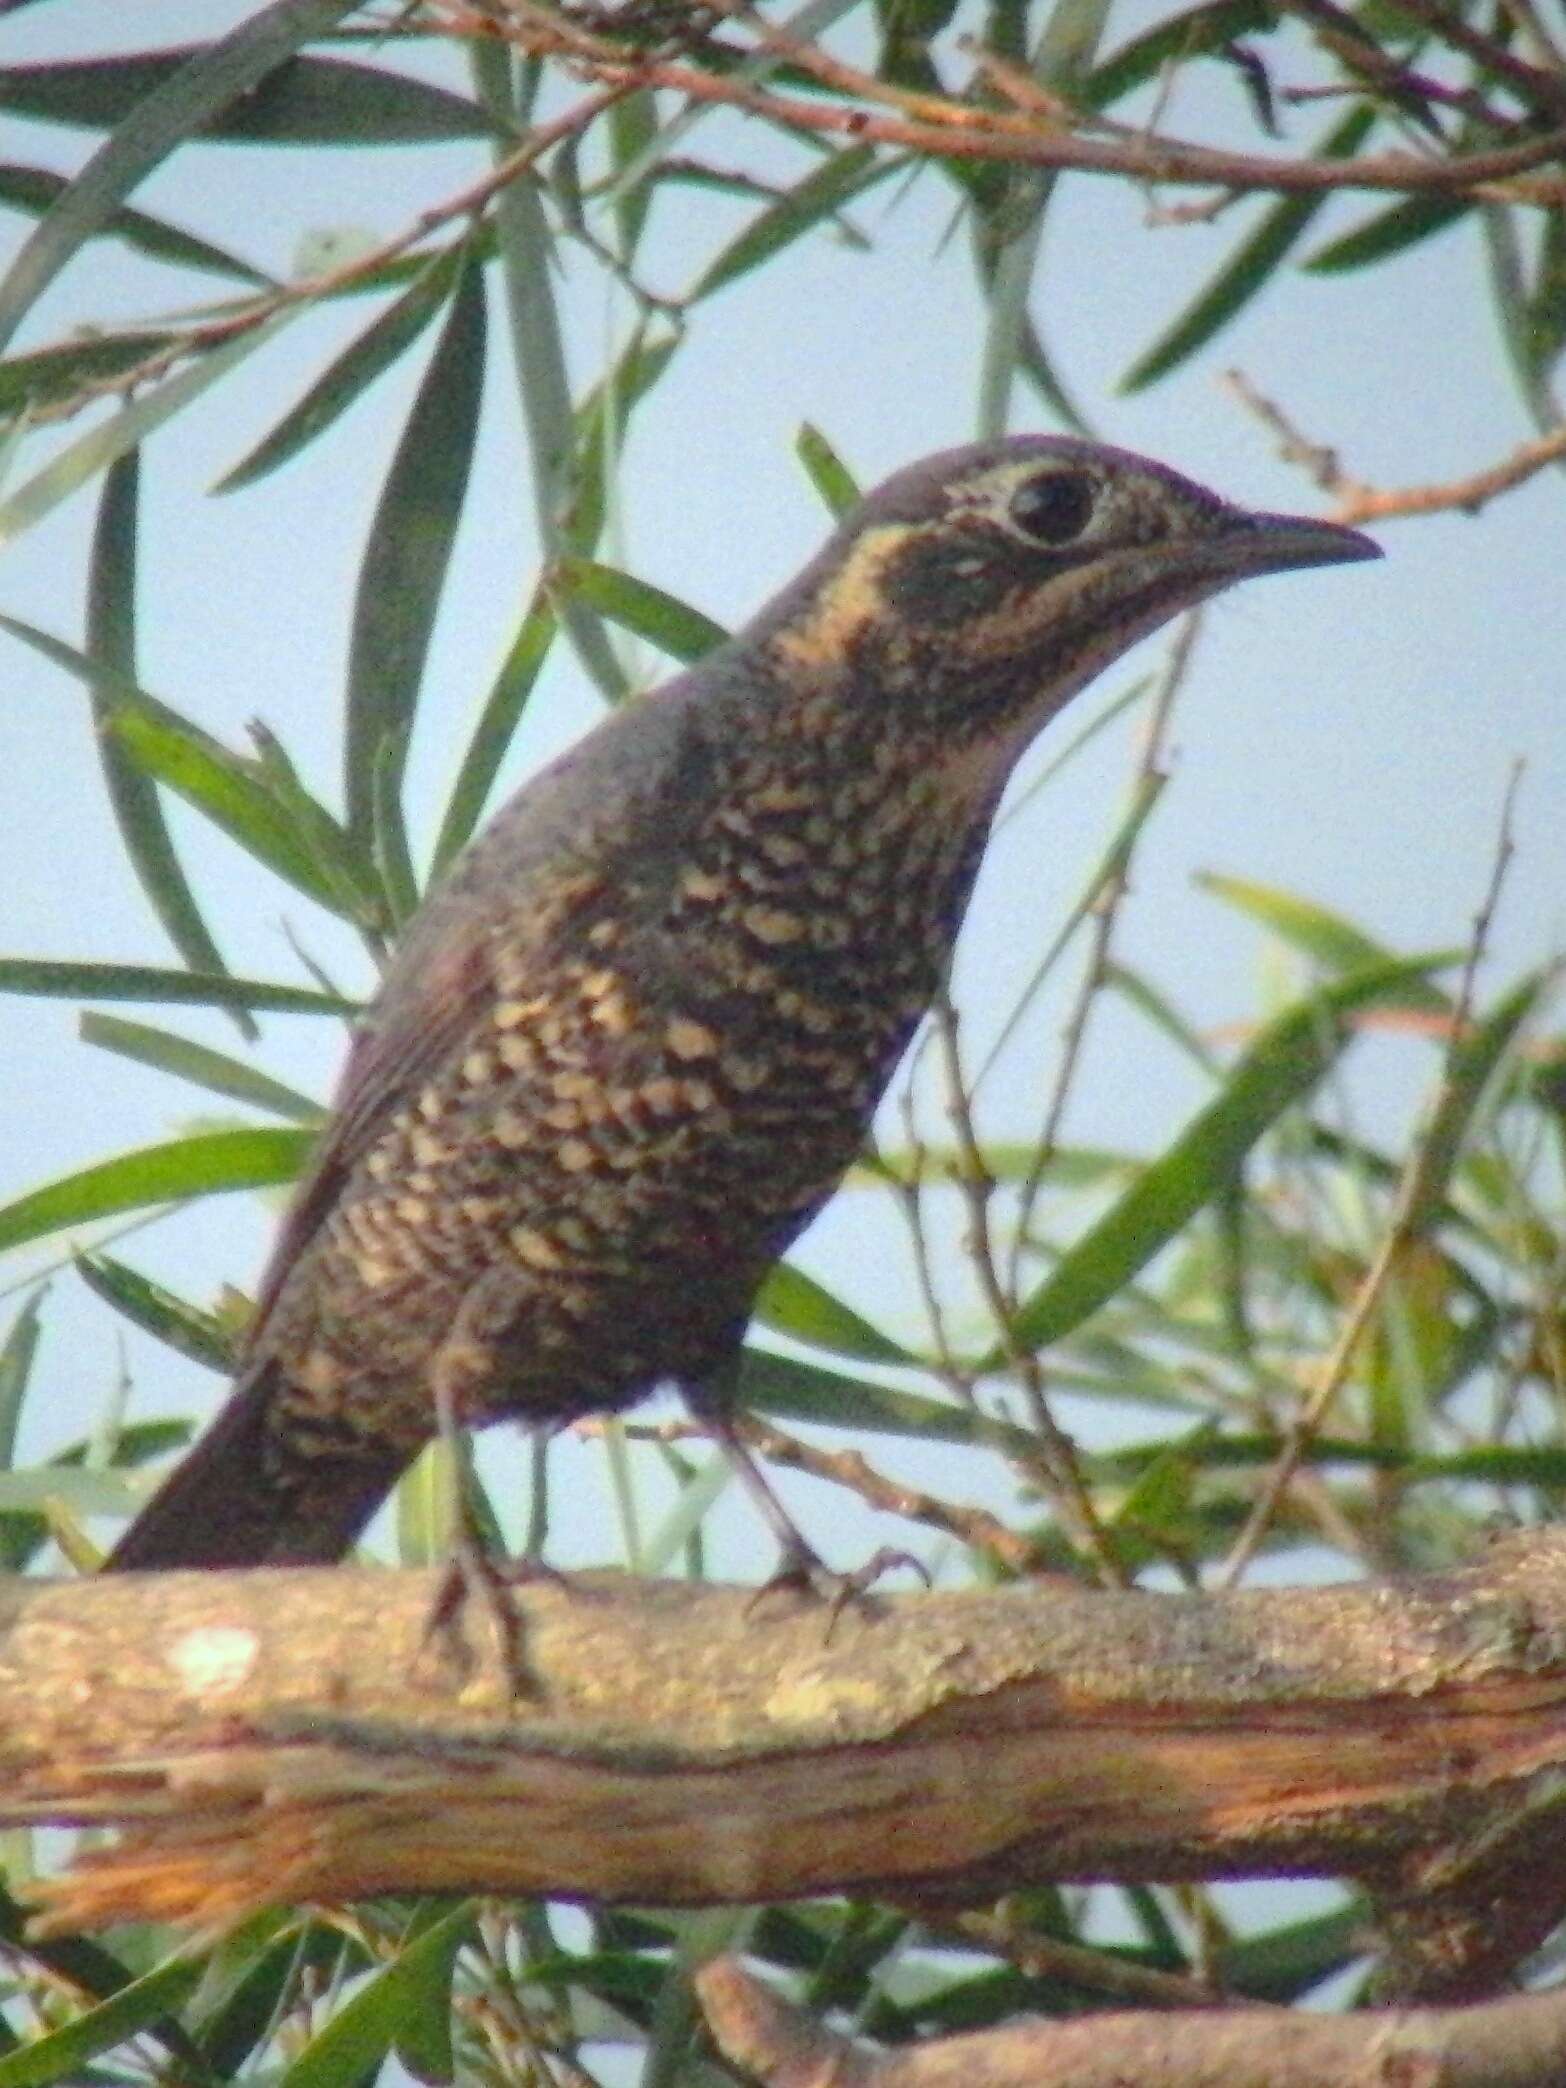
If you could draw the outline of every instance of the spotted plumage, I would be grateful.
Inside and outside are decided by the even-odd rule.
[[[435,1427],[435,1387],[466,1422],[549,1421],[620,1408],[669,1381],[710,1412],[763,1276],[837,1185],[949,959],[997,801],[1016,758],[1040,727],[1103,666],[1178,610],[1252,574],[1374,555],[1366,539],[1326,524],[1248,514],[1143,459],[1065,439],[1017,438],[938,455],[891,480],[842,525],[816,560],[744,632],[694,670],[612,716],[508,805],[414,920],[353,1048],[323,1149],[288,1218],[263,1285],[241,1382],[214,1428],[125,1535],[115,1567],[300,1561],[340,1555]]]

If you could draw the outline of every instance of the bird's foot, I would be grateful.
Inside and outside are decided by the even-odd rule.
[[[567,1576],[535,1556],[497,1557],[473,1536],[465,1533],[452,1547],[427,1616],[421,1642],[422,1650],[436,1642],[464,1680],[472,1673],[477,1659],[462,1620],[470,1599],[479,1602],[493,1623],[502,1668],[513,1699],[537,1695],[537,1678],[527,1663],[522,1622],[512,1598],[512,1591],[522,1585],[544,1581],[562,1589],[571,1587]]]
[[[868,1604],[871,1589],[889,1572],[903,1567],[917,1574],[928,1589],[932,1584],[927,1566],[914,1554],[894,1547],[881,1547],[856,1569],[846,1572],[829,1567],[798,1534],[784,1545],[776,1571],[755,1592],[746,1608],[752,1611],[774,1594],[781,1592],[805,1596],[828,1605],[826,1641],[830,1642],[842,1613],[852,1605]]]

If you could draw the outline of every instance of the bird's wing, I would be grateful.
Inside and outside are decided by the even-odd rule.
[[[594,902],[593,879],[581,879],[582,897],[575,906],[560,903],[575,868],[594,873],[599,890],[626,870],[626,858],[653,848],[672,859],[682,829],[701,797],[694,773],[709,761],[699,715],[682,678],[654,697],[620,712],[517,793],[424,905],[401,941],[374,1004],[353,1039],[324,1138],[283,1222],[262,1279],[247,1344],[252,1352],[289,1273],[386,1126],[461,1048],[497,998],[492,957],[502,941],[510,961],[531,944],[540,961],[569,937],[574,918]]]

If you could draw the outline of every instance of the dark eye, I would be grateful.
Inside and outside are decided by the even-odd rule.
[[[1013,497],[1009,513],[1016,526],[1039,543],[1061,545],[1080,535],[1093,514],[1096,489],[1093,479],[1081,473],[1064,471],[1047,474],[1022,485]]]

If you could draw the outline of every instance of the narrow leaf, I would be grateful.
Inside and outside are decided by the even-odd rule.
[[[0,1466],[9,1469],[13,1461],[18,1421],[30,1380],[41,1332],[41,1315],[44,1291],[41,1286],[29,1294],[15,1316],[0,1349]]]
[[[447,803],[434,854],[434,871],[441,871],[468,841],[478,822],[502,760],[552,646],[559,625],[548,594],[540,589],[534,596],[492,688],[463,757]]]
[[[1473,1031],[1457,1041],[1450,1056],[1437,1113],[1421,1141],[1417,1198],[1408,1215],[1409,1230],[1418,1231],[1439,1214],[1462,1144],[1492,1074],[1552,982],[1550,974],[1525,977]]]
[[[1316,903],[1275,887],[1221,873],[1201,872],[1195,877],[1198,885],[1251,917],[1324,971],[1335,976],[1392,960],[1392,953],[1346,918]],[[1427,980],[1415,980],[1400,1005],[1442,1012],[1450,1010],[1450,998]]]
[[[435,618],[467,486],[483,389],[486,320],[482,271],[469,254],[464,259],[446,323],[424,375],[382,489],[360,572],[351,637],[345,749],[345,788],[349,833],[356,846],[369,852],[375,827],[375,762],[382,747],[396,746],[393,769],[384,786],[400,798],[402,767]]]
[[[762,1324],[803,1344],[831,1350],[862,1360],[881,1363],[907,1363],[915,1360],[905,1348],[893,1341],[803,1271],[788,1264],[778,1264],[768,1278],[753,1309]]]
[[[124,200],[150,172],[217,113],[250,92],[284,60],[351,10],[355,0],[274,0],[219,40],[198,50],[150,92],[138,93],[116,122],[116,128],[60,194],[22,248],[0,286],[0,349],[8,343],[22,319],[83,243],[100,231]],[[13,107],[17,106],[17,68],[11,68],[3,82]]]
[[[113,701],[105,716],[109,728],[129,751],[143,774],[166,783],[195,804],[257,858],[331,910],[355,920],[354,899],[328,865],[323,865],[309,833],[302,836],[295,804],[272,788],[265,763],[247,761],[124,675],[94,661],[56,637],[18,619],[0,614],[0,627],[96,691],[101,702]],[[318,806],[319,822],[331,827],[330,815]]]
[[[180,2007],[197,1986],[203,1971],[200,1961],[181,1955],[119,1990],[108,1999],[72,2019],[62,2027],[0,2058],[0,2088],[48,2088],[48,2084],[83,2078],[91,2060],[137,2036]]]
[[[149,434],[181,411],[284,327],[293,315],[291,307],[235,336],[219,348],[203,351],[196,362],[143,394],[77,439],[0,504],[0,547],[18,537],[122,455],[138,446]]]
[[[1270,32],[1278,26],[1273,0],[1208,0],[1203,4],[1157,20],[1154,26],[1118,49],[1093,70],[1083,88],[1083,99],[1098,110],[1107,107],[1162,74],[1167,67],[1198,57],[1221,54],[1239,37]]]
[[[568,598],[581,599],[615,623],[659,647],[665,653],[687,665],[698,662],[727,640],[728,632],[694,608],[651,584],[614,568],[587,559],[567,556],[558,561],[549,577],[551,588]]]
[[[1136,1275],[1228,1181],[1264,1132],[1315,1086],[1353,1034],[1352,1017],[1365,1008],[1399,1001],[1436,960],[1416,957],[1353,972],[1287,1011],[1267,1027],[1233,1069],[1221,1093],[1066,1255],[1022,1307],[1014,1324],[1014,1338],[1032,1348],[1043,1348],[1070,1333]],[[1005,1351],[996,1349],[990,1366],[1001,1367]]]
[[[327,430],[418,339],[450,293],[462,249],[452,247],[435,258],[400,297],[334,359],[268,434],[236,465],[213,486],[214,493],[227,493],[252,483],[285,464]]]
[[[363,1004],[319,989],[219,975],[206,976],[156,967],[59,960],[0,958],[0,992],[48,998],[149,1001],[170,1004],[244,1008],[253,1012],[279,1012],[318,1015],[356,1015]]]
[[[127,374],[171,346],[177,337],[169,333],[140,331],[94,336],[14,357],[0,364],[0,413],[9,418],[27,411],[72,402],[105,382]]]
[[[298,1177],[315,1141],[309,1132],[268,1128],[205,1132],[127,1153],[66,1176],[0,1208],[0,1251],[69,1227],[93,1223],[124,1211],[182,1201],[209,1194],[290,1183]]]
[[[83,1015],[78,1028],[83,1041],[191,1082],[205,1089],[300,1124],[317,1125],[325,1113],[316,1102],[240,1060],[157,1027],[91,1011]]]
[[[880,156],[872,145],[855,145],[838,152],[817,167],[777,201],[765,208],[710,262],[688,294],[692,303],[765,263],[847,203],[897,170],[898,160]]]
[[[853,476],[825,435],[812,422],[801,423],[795,439],[796,454],[815,490],[834,519],[841,520],[861,499],[860,490]]]
[[[552,278],[558,263],[555,232],[534,185],[515,181],[505,188],[494,211],[519,405],[527,432],[539,539],[547,561],[566,551],[584,556],[597,547],[604,509],[601,468],[597,498],[583,498],[580,471],[584,458],[580,424],[572,405],[562,326]],[[627,680],[601,621],[584,603],[556,604],[564,633],[601,694],[613,703],[626,694]]]
[[[1124,375],[1119,388],[1124,394],[1140,390],[1173,370],[1219,333],[1263,289],[1329,197],[1326,191],[1293,195],[1271,206],[1198,295]],[[1327,159],[1352,158],[1374,125],[1378,112],[1368,104],[1356,104],[1322,141],[1312,156]]]
[[[88,685],[106,790],[130,864],[171,942],[193,972],[223,973],[227,968],[205,923],[172,843],[156,786],[127,757],[114,735],[104,729],[113,703],[109,685],[97,677]],[[135,605],[140,454],[134,450],[117,459],[106,474],[90,556],[85,656],[113,677],[134,682],[136,671]],[[243,1035],[255,1035],[255,1023],[242,1009],[234,1011]]]
[[[569,504],[563,519],[563,534],[572,550],[588,556],[599,542],[610,506],[631,414],[666,370],[679,344],[679,335],[649,341],[637,335],[602,380],[593,386],[573,412],[575,450],[571,467]]]
[[[1301,262],[1302,271],[1318,274],[1344,273],[1389,259],[1464,218],[1477,206],[1469,199],[1417,194],[1379,211],[1348,232],[1328,242]]]
[[[74,1264],[86,1287],[139,1329],[154,1337],[182,1357],[224,1374],[232,1374],[236,1361],[236,1344],[231,1332],[212,1314],[206,1313],[127,1265],[106,1255],[81,1255]]]
[[[128,207],[114,211],[102,225],[100,236],[118,238],[134,250],[161,262],[242,281],[258,288],[272,288],[275,280],[239,257],[161,219]],[[0,165],[0,204],[40,217],[68,185],[66,178],[50,170],[11,163]],[[0,105],[4,105],[6,83],[16,75],[14,68],[0,75]]]
[[[377,751],[373,773],[373,809],[372,854],[385,904],[394,928],[399,928],[413,916],[420,899],[400,803],[399,786],[405,763],[405,736],[394,732]]]
[[[493,128],[475,103],[450,91],[396,72],[341,59],[288,55],[317,32],[311,28],[288,40],[254,87],[228,96],[210,115],[186,125],[184,134],[214,140],[291,145],[388,145],[440,143],[490,135]],[[106,58],[8,67],[0,81],[0,105],[38,120],[109,130],[125,123],[154,94],[173,91],[182,73],[220,48],[214,45],[196,45]],[[349,8],[319,9],[321,29]]]
[[[408,2037],[421,2049],[428,2045],[428,2036],[421,2038],[415,2016],[436,2006],[449,2022],[451,1980],[456,1954],[471,1935],[475,1919],[475,1902],[464,1901],[418,1936],[340,2006],[281,2077],[278,2088],[342,2088],[342,2084],[357,2082],[381,2062],[396,2042]]]
[[[301,844],[291,822],[241,757],[205,744],[192,732],[142,709],[123,705],[112,714],[110,728],[144,773],[169,787],[206,816],[258,862],[326,908],[341,912],[337,891],[322,875],[318,864]]]

